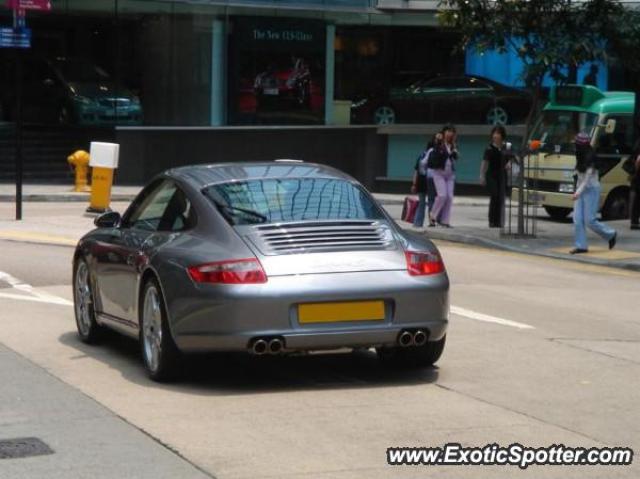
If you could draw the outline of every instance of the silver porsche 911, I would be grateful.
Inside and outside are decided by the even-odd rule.
[[[326,166],[291,160],[279,160],[272,162],[201,165],[171,169],[156,177],[142,190],[123,215],[111,211],[95,219],[96,228],[78,242],[73,261],[73,283],[76,323],[81,340],[93,344],[106,327],[139,339],[144,363],[151,378],[164,381],[179,374],[181,355],[192,352],[246,351],[257,356],[317,350],[375,347],[381,358],[403,366],[429,366],[438,360],[444,348],[448,318],[449,282],[440,253],[428,239],[402,231],[360,184],[348,175]]]

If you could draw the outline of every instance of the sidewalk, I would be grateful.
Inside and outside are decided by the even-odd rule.
[[[640,271],[640,231],[630,231],[628,221],[617,221],[608,223],[618,231],[618,243],[615,249],[610,251],[603,240],[589,232],[590,252],[584,255],[568,255],[573,243],[573,226],[570,219],[560,222],[551,220],[542,209],[538,209],[537,238],[517,239],[501,236],[499,230],[487,228],[488,197],[455,197],[452,219],[453,228],[427,228],[419,233],[436,240],[444,240],[509,251],[632,270]],[[84,213],[88,202],[88,194],[70,192],[70,187],[65,185],[25,185],[24,221],[14,222],[14,197],[13,185],[2,184],[0,188],[0,239],[4,239],[73,246],[83,234],[93,228],[93,215]],[[411,230],[412,226],[400,220],[404,195],[374,194],[383,206],[402,227]],[[133,186],[115,186],[113,192],[112,209],[122,212],[141,188]]]
[[[88,202],[89,193],[80,193],[72,192],[72,184],[57,184],[53,185],[39,184],[23,184],[23,202]],[[112,201],[131,201],[140,190],[140,186],[114,186],[112,189]],[[0,183],[0,202],[15,202],[15,185],[8,183]]]
[[[23,187],[23,201],[28,202],[87,202],[89,193],[77,193],[72,191],[72,186],[63,184],[52,185],[34,184],[25,184]],[[116,202],[121,201],[131,201],[137,195],[141,188],[140,186],[116,186],[112,187],[112,201]],[[474,206],[488,206],[488,198],[482,197],[455,197],[455,205]],[[384,205],[402,205],[405,195],[375,193],[374,196]],[[15,184],[0,183],[0,202],[15,202]]]
[[[471,207],[464,205],[455,205],[452,214],[452,228],[428,227],[418,232],[436,240],[443,240],[521,253],[631,270],[640,271],[640,231],[629,230],[629,220],[606,222],[618,232],[617,244],[613,250],[608,250],[608,244],[592,232],[588,232],[589,254],[570,255],[569,251],[573,248],[573,225],[570,217],[561,222],[555,221],[548,217],[542,208],[538,208],[536,238],[524,238],[520,239],[501,235],[500,229],[488,229],[487,207]],[[402,206],[385,206],[385,208],[403,228],[415,231],[413,226],[400,220]]]

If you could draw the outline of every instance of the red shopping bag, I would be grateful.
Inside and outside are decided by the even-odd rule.
[[[407,196],[409,197],[405,197],[402,212],[401,219],[406,222],[413,223],[418,205],[418,198]]]

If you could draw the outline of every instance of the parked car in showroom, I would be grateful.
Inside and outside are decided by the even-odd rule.
[[[326,166],[289,160],[267,162],[202,165],[171,169],[155,177],[141,192],[123,215],[111,211],[95,219],[97,228],[80,239],[73,258],[73,287],[76,322],[80,338],[88,344],[97,341],[106,326],[139,340],[147,373],[155,380],[165,380],[179,375],[181,355],[196,352],[244,351],[257,356],[342,348],[375,348],[382,359],[404,367],[427,367],[438,361],[444,348],[447,328],[449,280],[439,251],[428,238],[403,231],[360,184],[344,173]]]
[[[114,81],[104,70],[87,60],[77,58],[59,57],[51,59],[41,58],[35,55],[28,54],[23,59],[22,106],[24,122],[33,123],[49,123],[87,125],[138,125],[142,123],[143,111],[139,98],[127,89],[121,87],[116,91]],[[15,98],[16,92],[14,59],[2,55],[1,60],[4,67],[0,79],[0,109],[5,121],[15,121]]]
[[[531,107],[531,97],[526,91],[506,86],[491,80],[476,76],[424,78],[405,86],[392,88],[387,95],[356,99],[352,105],[352,122],[357,123],[371,123],[381,125],[400,123],[442,123],[451,122],[460,123],[502,125],[524,121]]]

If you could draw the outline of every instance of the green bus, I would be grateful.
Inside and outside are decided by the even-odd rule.
[[[634,92],[603,92],[592,86],[566,85],[552,88],[549,101],[537,119],[529,137],[529,144],[535,151],[525,159],[524,200],[539,203],[553,219],[562,219],[569,215],[573,208],[575,153],[574,138],[579,131],[588,133],[598,157],[600,179],[602,191],[599,205],[603,219],[622,219],[629,216],[629,176],[620,166],[631,152],[633,139],[633,117],[635,98]],[[518,193],[515,188],[513,194],[516,201]]]

